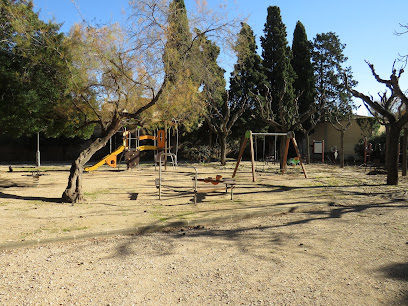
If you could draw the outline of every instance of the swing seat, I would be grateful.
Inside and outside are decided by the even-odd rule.
[[[266,164],[271,163],[275,164],[276,160],[274,156],[273,155],[271,156],[266,156],[265,159]]]

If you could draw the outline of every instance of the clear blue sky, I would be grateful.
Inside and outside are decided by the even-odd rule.
[[[229,0],[225,1],[207,0],[210,6],[215,7],[221,3],[227,2],[231,10],[231,15],[249,17],[248,23],[252,28],[258,39],[262,36],[267,13],[267,6],[276,5],[280,7],[283,21],[287,28],[289,46],[292,42],[294,28],[298,19],[304,24],[309,40],[313,39],[317,33],[334,32],[339,36],[342,43],[346,44],[345,55],[349,58],[347,65],[352,67],[354,77],[359,83],[356,90],[376,96],[379,91],[384,91],[386,88],[377,83],[373,78],[365,60],[369,61],[374,64],[378,74],[385,79],[389,77],[394,61],[401,54],[408,54],[408,34],[401,36],[394,35],[394,31],[403,31],[398,24],[408,24],[408,0],[312,0]],[[121,20],[128,7],[128,0],[76,0],[80,10],[81,16],[71,0],[34,0],[35,11],[41,10],[40,17],[44,20],[55,19],[56,22],[64,23],[62,30],[67,33],[72,25],[83,17],[89,22],[103,23]],[[403,91],[408,90],[408,70],[401,79],[400,83]],[[187,8],[195,2],[194,0],[185,0]],[[358,113],[365,113],[362,106]],[[230,70],[231,66],[224,69]]]

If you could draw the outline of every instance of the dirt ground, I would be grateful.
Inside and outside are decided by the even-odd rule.
[[[158,175],[153,166],[143,165],[139,170],[121,171],[105,168],[84,175],[85,203],[72,205],[60,203],[59,199],[68,179],[68,166],[47,166],[40,169],[40,178],[33,177],[29,166],[14,166],[12,173],[7,166],[0,167],[0,305],[33,304],[129,305],[135,304],[152,305],[162,304],[307,305],[408,305],[408,241],[407,178],[400,178],[399,186],[386,186],[384,175],[367,175],[368,170],[361,167],[347,167],[343,169],[330,165],[306,165],[308,179],[304,178],[299,167],[291,167],[286,175],[280,175],[276,165],[257,164],[257,182],[251,182],[250,164],[244,163],[238,171],[233,200],[223,191],[199,195],[197,204],[193,203],[192,189],[195,170],[189,165],[166,171],[163,175],[163,191],[161,201],[154,183]],[[227,167],[212,165],[195,165],[201,179],[219,174],[226,178],[231,176],[234,164],[230,163]],[[200,187],[208,187],[207,183],[200,183]]]

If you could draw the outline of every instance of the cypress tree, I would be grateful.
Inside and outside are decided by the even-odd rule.
[[[247,101],[249,108],[247,112],[239,118],[239,126],[234,131],[238,137],[238,135],[242,136],[246,129],[251,129],[260,130],[265,126],[258,120],[253,120],[260,116],[258,115],[257,104],[255,97],[266,83],[266,77],[263,70],[261,57],[256,53],[257,47],[255,37],[253,31],[249,25],[245,23],[241,23],[241,29],[235,46],[235,50],[237,57],[237,62],[234,66],[234,70],[231,74],[230,81],[230,100],[233,102],[238,104],[243,102],[242,98],[247,96],[249,100]]]
[[[239,97],[245,95],[253,96],[257,91],[259,85],[266,80],[262,70],[262,59],[256,52],[257,47],[254,34],[250,26],[245,23],[241,23],[241,28],[235,48],[237,56],[237,62],[234,66],[234,70],[231,74],[230,83],[231,97]]]
[[[293,36],[292,49],[293,58],[292,59],[292,66],[297,76],[297,77],[293,85],[296,96],[299,96],[298,104],[299,108],[299,113],[302,114],[308,111],[315,102],[315,82],[314,71],[311,59],[311,44],[308,40],[304,25],[299,21],[298,21],[295,28]],[[311,123],[306,123],[307,127]]]
[[[184,0],[174,0],[169,4],[168,25],[167,42],[166,42],[164,58],[165,70],[167,76],[172,83],[176,81],[177,74],[187,59],[187,54],[192,42],[192,36],[190,32],[186,9]]]
[[[290,128],[290,124],[292,120],[294,112],[294,96],[293,83],[296,75],[291,65],[292,53],[288,45],[287,38],[286,27],[282,21],[279,7],[271,5],[268,9],[268,14],[264,29],[264,35],[261,40],[263,63],[273,102],[272,111],[277,115],[279,108],[279,102],[284,91],[283,104],[283,111],[285,118],[276,117],[276,120],[281,122],[286,121],[289,125],[285,128]]]

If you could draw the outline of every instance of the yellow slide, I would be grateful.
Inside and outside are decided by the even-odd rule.
[[[148,150],[157,150],[157,146],[152,146],[146,145],[144,146],[140,146],[136,148],[141,151]]]
[[[101,166],[106,163],[107,164],[113,168],[115,168],[116,167],[117,157],[125,148],[124,146],[119,146],[115,151],[110,154],[106,156],[97,163],[94,165],[90,167],[86,167],[84,170],[89,172],[97,169]]]

